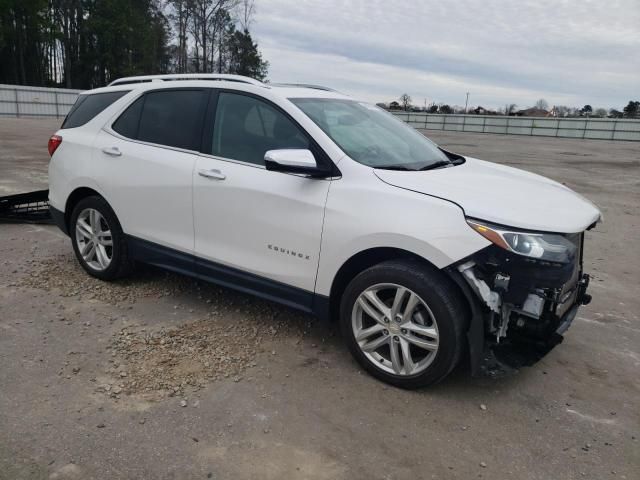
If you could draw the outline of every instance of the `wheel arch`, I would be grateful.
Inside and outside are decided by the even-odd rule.
[[[480,358],[483,352],[484,338],[482,307],[456,269],[446,268],[441,269],[425,258],[405,249],[390,247],[373,247],[357,253],[345,261],[339,269],[332,282],[326,315],[330,322],[338,322],[340,306],[343,292],[350,281],[363,271],[379,263],[390,260],[412,260],[427,267],[440,272],[450,281],[453,288],[457,289],[461,299],[470,316],[470,321],[465,331],[467,353],[473,375],[477,375],[480,365]]]
[[[329,300],[328,316],[331,321],[338,318],[341,299],[344,291],[349,282],[360,273],[368,268],[385,261],[392,260],[405,259],[414,260],[431,268],[439,270],[435,265],[426,259],[410,251],[404,249],[392,247],[374,247],[358,252],[345,261],[338,270],[332,282],[330,291]]]
[[[79,202],[83,199],[92,196],[97,196],[109,203],[102,194],[95,190],[89,187],[78,187],[72,191],[65,202],[64,217],[65,224],[67,231],[71,231],[70,228],[70,223],[71,217],[73,210],[77,204]]]

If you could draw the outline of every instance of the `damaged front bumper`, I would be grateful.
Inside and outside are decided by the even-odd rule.
[[[583,234],[575,234],[572,239],[577,245],[577,253],[572,262],[563,264],[537,260],[512,253],[493,245],[486,248],[448,269],[449,273],[465,294],[471,307],[472,318],[468,333],[469,349],[473,376],[500,376],[536,362],[562,341],[564,332],[568,329],[576,315],[579,306],[588,304],[592,298],[587,293],[589,278],[582,270]]]

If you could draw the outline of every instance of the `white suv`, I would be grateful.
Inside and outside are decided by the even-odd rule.
[[[49,170],[51,212],[60,228],[69,234],[79,262],[90,275],[109,281],[127,274],[136,260],[246,292],[339,322],[347,343],[356,360],[373,375],[396,386],[411,388],[431,384],[446,377],[464,356],[469,360],[472,374],[497,374],[534,362],[560,341],[580,305],[588,303],[588,276],[582,272],[583,232],[598,223],[600,212],[593,204],[560,184],[533,174],[448,152],[379,108],[319,86],[266,84],[247,78],[229,75],[167,75],[119,79],[107,87],[82,93],[49,146],[52,157]]]

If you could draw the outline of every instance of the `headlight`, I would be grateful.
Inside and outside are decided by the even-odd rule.
[[[559,234],[521,231],[498,226],[468,218],[467,223],[477,232],[496,245],[504,249],[519,255],[550,262],[569,263],[573,261],[578,247],[567,236]]]

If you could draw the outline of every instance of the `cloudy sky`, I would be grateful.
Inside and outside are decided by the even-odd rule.
[[[607,107],[621,108],[631,99],[640,100],[640,0],[256,0],[257,14],[252,29],[265,58],[271,63],[269,76],[272,81],[314,83],[328,86],[373,102],[394,100],[406,91],[418,105],[431,102],[464,105],[466,91],[470,93],[469,104],[497,108],[513,102],[522,108],[533,105],[537,99],[544,98],[552,105]]]

